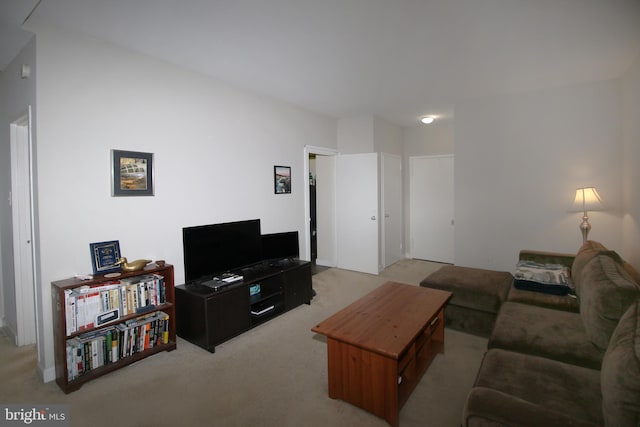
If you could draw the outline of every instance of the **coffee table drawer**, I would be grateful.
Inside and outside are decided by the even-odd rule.
[[[437,353],[442,353],[444,348],[444,311],[442,308],[422,330],[401,356],[398,361],[398,389],[399,407],[402,407]]]
[[[437,315],[433,318],[429,324],[418,338],[416,355],[417,361],[417,368],[421,375],[426,369],[432,361],[436,354],[444,352],[444,310],[440,310]]]

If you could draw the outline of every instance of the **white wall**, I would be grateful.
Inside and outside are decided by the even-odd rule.
[[[622,93],[623,99],[623,162],[624,168],[623,193],[624,205],[626,214],[623,218],[623,249],[628,261],[638,269],[640,268],[640,169],[637,165],[640,160],[640,54],[634,64],[624,76]]]
[[[338,119],[338,126],[337,143],[340,154],[354,154],[375,152],[401,155],[403,150],[402,146],[403,142],[403,129],[397,125],[375,116],[367,115]]]
[[[374,116],[360,116],[358,117],[342,118],[338,120],[337,135],[337,146],[341,154],[346,154],[369,153],[374,151],[374,128],[373,124],[374,120]]]
[[[391,154],[402,156],[403,148],[403,133],[402,128],[396,125],[378,117],[374,117],[373,124],[373,148],[375,152]]]
[[[467,100],[456,105],[455,119],[455,160],[456,264],[498,269],[512,270],[519,250],[524,248],[575,253],[582,241],[578,227],[581,220],[580,213],[567,213],[578,187],[595,186],[604,200],[608,211],[589,213],[592,228],[589,238],[599,241],[624,255],[621,232],[622,192],[621,161],[622,157],[620,84],[618,80],[513,95]]]
[[[38,132],[40,203],[41,216],[42,286],[48,296],[51,281],[90,271],[89,243],[107,240],[119,240],[122,253],[131,260],[137,258],[164,259],[175,265],[176,283],[184,279],[181,230],[185,226],[255,218],[261,218],[263,232],[298,230],[301,236],[307,224],[304,213],[303,168],[305,144],[327,147],[336,147],[336,120],[325,117],[218,83],[203,76],[88,38],[34,24],[38,39]],[[114,148],[155,153],[155,197],[115,198],[110,196],[110,150]],[[292,194],[275,196],[273,188],[273,165],[292,166]],[[43,354],[43,369],[53,368],[53,345],[50,323],[39,349]],[[42,317],[51,321],[50,308],[46,307]]]
[[[428,156],[454,154],[454,122],[452,118],[447,119],[437,120],[427,126],[421,124],[403,129],[403,153],[406,161],[410,156]]]
[[[35,64],[36,48],[35,37],[28,43],[0,75],[0,239],[0,295],[0,327],[5,321],[14,331],[16,320],[14,274],[12,212],[10,204],[11,180],[10,129],[10,124],[26,113],[30,104],[35,107],[36,97]],[[20,72],[22,64],[30,65],[32,77],[25,79],[20,78]],[[33,135],[34,142],[37,137]]]

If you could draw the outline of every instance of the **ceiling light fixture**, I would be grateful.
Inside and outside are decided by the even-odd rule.
[[[434,121],[434,117],[426,116],[420,119],[421,122],[425,124],[429,124],[433,122]]]

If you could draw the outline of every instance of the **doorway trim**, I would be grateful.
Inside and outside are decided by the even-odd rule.
[[[309,175],[310,170],[309,161],[309,157],[311,154],[328,156],[335,156],[339,154],[338,149],[309,145],[304,145],[304,159],[303,163],[304,167],[304,204],[305,208],[304,217],[304,234],[305,238],[304,249],[304,254],[302,254],[301,259],[307,260],[311,260],[311,243],[310,226],[309,226],[311,219],[310,196],[309,184],[310,186]]]

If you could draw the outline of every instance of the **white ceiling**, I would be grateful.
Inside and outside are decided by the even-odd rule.
[[[94,36],[210,75],[218,79],[301,106],[310,110],[336,117],[374,115],[403,126],[413,125],[422,114],[450,115],[457,100],[465,97],[509,93],[620,77],[640,52],[640,0],[176,0],[0,0],[0,36],[4,39],[5,27],[18,27],[37,3],[34,18]],[[5,17],[10,11],[15,22],[7,26]],[[9,61],[3,55],[0,64],[3,68]]]

